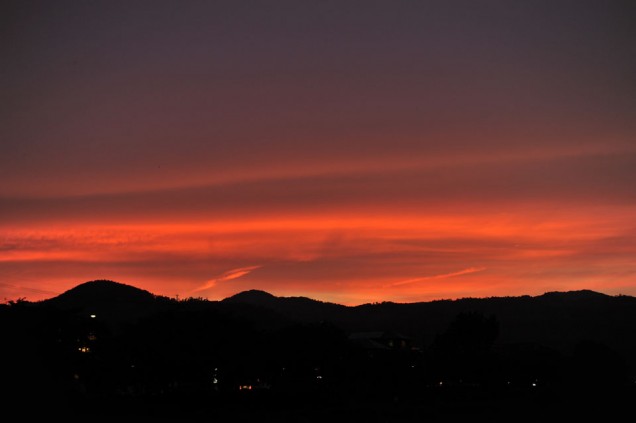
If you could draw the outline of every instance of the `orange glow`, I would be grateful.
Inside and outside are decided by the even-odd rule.
[[[472,213],[405,215],[393,214],[321,215],[158,224],[85,224],[62,227],[18,229],[5,230],[5,251],[0,261],[20,271],[13,286],[2,286],[7,293],[20,292],[18,286],[28,286],[43,293],[24,291],[20,294],[32,298],[47,298],[46,292],[68,289],[86,279],[107,278],[138,286],[160,295],[202,295],[216,300],[245,289],[258,288],[283,296],[302,295],[352,305],[374,301],[418,301],[461,296],[484,296],[539,293],[574,286],[582,280],[611,292],[622,291],[635,276],[631,255],[636,251],[632,238],[615,238],[631,226],[634,211],[628,207],[597,207],[594,213],[562,208],[551,214],[530,209]],[[587,260],[587,274],[581,274],[580,264]],[[71,267],[75,277],[67,276]],[[45,279],[38,269],[47,273]]]

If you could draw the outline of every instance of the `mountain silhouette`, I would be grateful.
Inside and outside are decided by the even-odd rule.
[[[45,306],[74,311],[78,313],[92,315],[99,315],[101,320],[110,323],[116,323],[128,321],[156,312],[161,305],[171,301],[169,299],[156,296],[148,291],[130,285],[109,280],[93,280],[78,285],[55,297],[39,302]]]
[[[54,307],[74,310],[80,313],[100,314],[104,320],[118,323],[132,320],[161,311],[185,309],[211,310],[244,318],[261,327],[277,327],[291,323],[309,324],[319,322],[330,322],[348,332],[394,331],[410,337],[421,346],[430,345],[438,334],[442,332],[459,313],[473,311],[496,316],[501,323],[499,342],[509,344],[529,342],[564,351],[572,350],[578,341],[589,340],[601,342],[621,352],[636,364],[636,339],[632,336],[636,323],[636,298],[624,295],[612,296],[589,290],[581,290],[562,292],[549,292],[536,296],[469,298],[409,303],[388,302],[348,306],[302,297],[279,297],[265,291],[253,289],[241,292],[220,301],[200,300],[177,300],[159,296],[133,286],[106,280],[97,280],[84,283],[42,303]]]
[[[308,323],[322,321],[337,321],[341,323],[347,321],[347,317],[350,313],[350,308],[343,305],[321,301],[301,296],[283,297],[278,297],[264,291],[258,290],[248,290],[236,294],[221,301],[224,304],[248,304],[252,306],[273,311],[288,319],[295,321]]]
[[[636,297],[622,295],[612,296],[589,290],[545,293],[537,296],[470,298],[410,303],[387,302],[348,306],[302,297],[280,297],[261,290],[247,290],[219,301],[196,298],[174,299],[111,280],[96,280],[83,283],[53,298],[33,303],[22,301],[0,305],[0,325],[6,329],[7,380],[15,399],[36,397],[50,406],[69,404],[71,410],[83,406],[87,417],[94,417],[95,406],[141,407],[135,411],[162,406],[164,411],[191,409],[211,415],[222,409],[230,418],[237,408],[288,412],[290,404],[297,404],[301,413],[329,402],[357,410],[367,409],[369,419],[382,407],[401,406],[408,422],[429,406],[443,417],[460,400],[464,406],[482,405],[515,407],[509,396],[525,402],[524,409],[541,408],[550,397],[562,401],[564,413],[570,413],[569,404],[613,404],[632,393],[636,364]],[[274,422],[282,415],[271,415]]]
[[[93,280],[78,285],[57,296],[43,301],[47,303],[65,307],[88,306],[101,303],[130,302],[145,304],[153,303],[155,295],[145,290],[129,285],[109,280]]]
[[[610,296],[595,291],[589,290],[577,290],[575,291],[561,292],[555,291],[547,292],[538,297],[548,300],[555,301],[600,301],[608,299]]]
[[[257,290],[253,289],[255,290],[250,290],[241,292],[225,299],[223,301],[230,303],[243,303],[255,305],[260,306],[271,306],[275,304],[278,299],[277,297],[267,292],[261,290]]]

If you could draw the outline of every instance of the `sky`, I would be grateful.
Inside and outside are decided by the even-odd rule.
[[[89,280],[109,279],[170,297],[218,300],[252,288],[283,296],[301,296],[348,305],[387,301],[413,302],[472,297],[539,295],[546,292],[590,289],[610,295],[636,295],[636,7],[632,1],[402,1],[240,1],[4,1],[0,21],[0,244],[0,300],[50,298]]]

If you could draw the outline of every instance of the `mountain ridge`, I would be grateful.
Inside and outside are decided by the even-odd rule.
[[[107,325],[115,333],[148,320],[158,319],[163,322],[185,321],[208,325],[214,331],[218,322],[236,320],[265,333],[274,333],[286,327],[312,327],[329,324],[350,335],[367,332],[388,332],[400,334],[412,340],[418,348],[427,349],[461,314],[474,313],[495,318],[498,324],[497,342],[500,346],[523,344],[537,345],[565,353],[573,351],[578,343],[585,341],[596,342],[618,352],[630,362],[631,368],[636,369],[636,338],[632,335],[636,329],[636,297],[624,295],[611,296],[587,289],[561,292],[553,291],[535,296],[526,295],[518,296],[450,299],[408,303],[381,302],[350,306],[324,302],[305,297],[280,297],[261,290],[246,290],[219,301],[196,298],[177,299],[159,296],[127,284],[105,280],[97,280],[83,283],[51,299],[25,305],[34,310],[57,309],[85,318],[95,316],[95,321]],[[15,303],[0,307],[10,309]]]
[[[249,303],[257,305],[270,304],[278,300],[308,301],[319,304],[332,305],[349,308],[353,308],[392,304],[397,305],[429,304],[444,302],[480,301],[489,300],[533,298],[531,299],[561,299],[565,298],[583,300],[607,298],[636,298],[625,294],[611,295],[589,289],[585,289],[562,291],[549,291],[536,295],[497,296],[471,297],[443,298],[426,301],[402,302],[389,301],[364,303],[350,306],[333,302],[324,301],[305,296],[278,296],[262,289],[248,289],[219,300],[202,300],[212,302],[239,303]],[[127,301],[148,302],[161,298],[168,300],[175,300],[169,297],[157,295],[147,290],[129,284],[107,279],[97,279],[81,283],[55,296],[43,300],[35,301],[35,303],[52,304],[72,303],[74,301],[122,301],[125,297]]]
[[[127,405],[137,398],[145,401],[194,399],[217,398],[222,405],[228,398],[248,398],[242,388],[287,405],[290,398],[314,397],[318,393],[334,395],[333,399],[350,398],[368,406],[368,398],[386,398],[388,407],[395,407],[396,393],[404,398],[435,398],[447,392],[455,405],[455,393],[463,395],[471,388],[478,396],[494,393],[506,404],[512,394],[534,397],[536,391],[567,398],[590,392],[610,398],[624,386],[632,386],[636,371],[636,298],[625,296],[614,297],[588,290],[546,293],[538,296],[471,298],[414,303],[372,303],[351,307],[299,297],[279,297],[260,290],[247,290],[217,302],[196,298],[176,299],[158,296],[139,288],[105,279],[83,283],[49,300],[37,303],[14,302],[0,306],[0,323],[5,330],[10,366],[9,385],[19,396],[33,398],[34,386],[40,387],[39,399],[50,399],[54,404],[87,399],[86,406],[93,410],[95,398],[103,398],[103,408],[118,400]],[[447,391],[457,384],[459,391]]]
[[[210,310],[243,316],[261,324],[309,323],[329,321],[350,332],[360,331],[393,330],[421,340],[424,344],[432,342],[437,333],[444,329],[458,313],[474,311],[499,317],[501,338],[508,341],[532,340],[564,348],[576,338],[596,338],[618,345],[630,344],[624,338],[628,330],[636,327],[636,297],[624,295],[611,296],[587,289],[561,292],[553,291],[535,296],[526,295],[476,298],[472,297],[407,303],[382,302],[349,306],[321,301],[305,297],[280,297],[261,290],[247,290],[218,301],[196,298],[177,299],[159,296],[133,286],[112,281],[97,280],[83,283],[55,297],[39,302],[46,305],[90,314],[99,313],[107,320],[117,323],[160,312],[188,309]],[[636,357],[636,340],[632,350]]]

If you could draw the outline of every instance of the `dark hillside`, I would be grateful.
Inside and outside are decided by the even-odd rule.
[[[9,404],[23,404],[26,415],[47,409],[93,418],[100,416],[96,409],[108,410],[112,419],[133,415],[148,417],[148,409],[157,410],[153,418],[177,419],[184,410],[206,419],[214,415],[252,417],[256,414],[271,421],[307,421],[307,415],[318,416],[328,408],[341,417],[411,421],[426,410],[430,420],[477,415],[494,420],[520,408],[533,411],[527,417],[547,421],[541,413],[556,405],[565,413],[572,403],[589,405],[619,410],[636,400],[634,378],[636,351],[636,297],[610,296],[591,291],[551,292],[538,296],[471,298],[404,304],[387,302],[350,307],[301,297],[277,297],[264,291],[250,290],[217,302],[196,298],[176,300],[113,281],[92,281],[81,284],[57,297],[34,303],[21,301],[0,305],[0,324],[5,330],[4,354],[10,364],[3,375]],[[33,400],[44,406],[39,408],[26,407]]]

